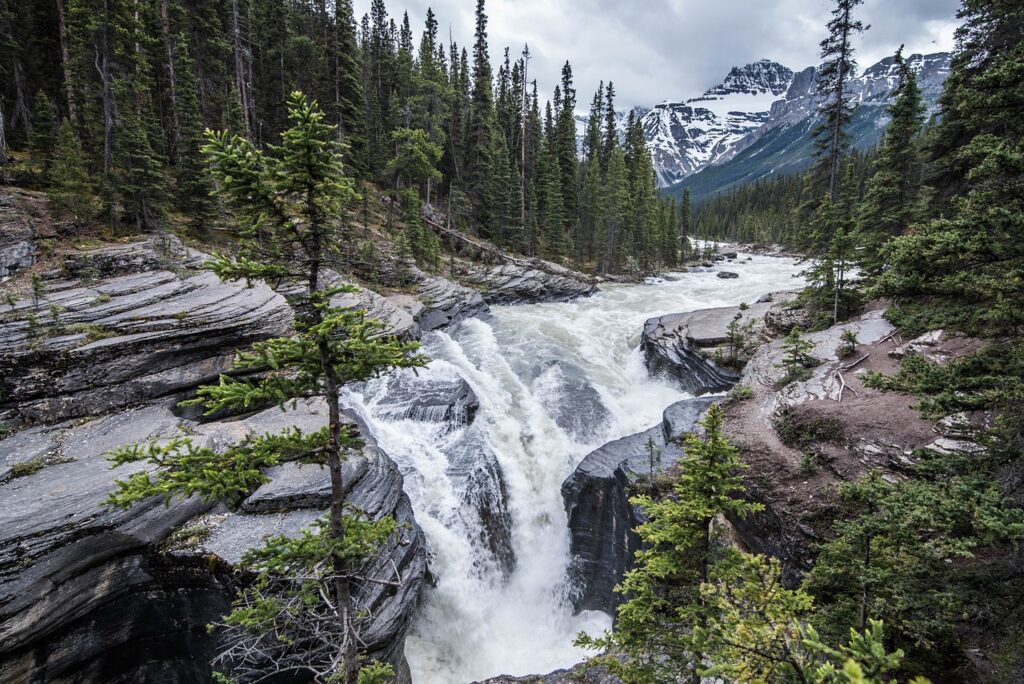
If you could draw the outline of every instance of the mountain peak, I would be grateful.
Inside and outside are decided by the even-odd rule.
[[[741,67],[733,67],[722,83],[705,92],[704,97],[725,95],[737,93],[762,94],[770,93],[775,96],[779,96],[785,93],[793,77],[793,70],[769,59],[762,59]]]

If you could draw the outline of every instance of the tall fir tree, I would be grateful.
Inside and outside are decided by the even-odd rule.
[[[215,257],[211,267],[223,280],[297,281],[305,286],[293,336],[266,340],[237,355],[233,367],[244,375],[222,375],[218,383],[201,387],[196,402],[211,412],[316,397],[327,404],[328,422],[323,429],[307,434],[296,429],[250,438],[222,452],[196,446],[187,438],[118,449],[109,456],[115,465],[149,461],[156,471],[131,475],[106,502],[122,509],[158,494],[166,498],[197,494],[211,501],[244,495],[266,480],[265,469],[285,460],[308,460],[327,466],[331,480],[329,516],[295,538],[273,537],[242,560],[258,580],[240,590],[233,612],[224,619],[224,650],[216,660],[246,680],[269,670],[300,672],[313,678],[355,684],[359,676],[359,626],[366,616],[358,615],[353,601],[358,565],[396,528],[392,519],[371,520],[345,511],[342,459],[347,451],[359,447],[358,437],[341,419],[337,393],[343,383],[369,378],[384,368],[422,365],[422,359],[411,355],[417,345],[379,337],[380,323],[366,320],[362,311],[335,307],[332,298],[353,288],[331,285],[324,273],[340,247],[339,224],[356,198],[352,180],[344,175],[336,132],[319,109],[298,92],[289,98],[290,129],[284,133],[282,145],[269,156],[241,137],[210,133],[205,151],[219,185],[234,209],[242,239],[238,257]]]
[[[921,161],[917,141],[924,122],[925,108],[915,74],[903,58],[901,47],[894,57],[899,81],[894,93],[895,100],[889,108],[891,120],[887,127],[874,164],[874,173],[868,183],[865,197],[859,208],[857,219],[858,238],[863,256],[859,261],[865,273],[877,275],[883,268],[882,251],[887,241],[905,232],[920,209],[918,202],[921,180]]]

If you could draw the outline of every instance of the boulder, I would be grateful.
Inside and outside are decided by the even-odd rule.
[[[568,516],[572,559],[569,574],[574,591],[573,603],[576,610],[601,610],[611,615],[622,598],[612,590],[632,566],[634,554],[640,547],[640,541],[633,530],[641,521],[639,513],[629,502],[631,485],[641,476],[650,474],[652,465],[649,444],[656,450],[655,472],[672,467],[682,454],[681,448],[665,439],[693,430],[700,416],[716,399],[697,398],[682,401],[666,409],[662,423],[642,432],[610,442],[587,455],[562,485],[562,494]]]
[[[478,291],[465,287],[445,278],[417,272],[415,290],[417,299],[422,303],[423,308],[417,317],[417,321],[424,332],[446,327],[465,319],[486,312],[488,308],[483,296]]]
[[[646,320],[641,340],[641,345],[648,369],[654,374],[664,374],[676,379],[686,392],[696,395],[726,391],[740,378],[738,372],[714,363],[713,355],[703,351],[728,342],[727,328],[737,313],[742,313],[741,324],[752,322],[755,328],[752,332],[755,336],[760,333],[758,326],[769,307],[768,303],[756,303],[741,312],[739,307],[723,307],[663,316]]]
[[[718,271],[716,275],[721,279],[734,279],[739,278],[739,274],[734,272],[726,271]]]

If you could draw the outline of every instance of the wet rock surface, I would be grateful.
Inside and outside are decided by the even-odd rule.
[[[0,680],[71,682],[118,681],[205,682],[218,644],[205,625],[227,612],[233,592],[232,565],[270,533],[295,533],[326,513],[330,488],[327,470],[288,462],[269,471],[272,479],[230,511],[196,499],[164,503],[156,498],[121,512],[100,506],[115,486],[114,482],[146,467],[138,465],[111,470],[104,454],[117,446],[184,435],[217,450],[252,435],[294,426],[313,431],[326,423],[326,403],[300,402],[292,412],[273,408],[246,416],[199,421],[193,412],[177,409],[176,402],[228,367],[235,350],[258,340],[288,333],[294,315],[285,295],[261,284],[221,283],[213,273],[197,270],[206,257],[169,236],[69,255],[63,270],[48,275],[40,289],[9,306],[0,324],[0,423],[21,429],[0,442],[0,632]],[[367,584],[356,596],[358,608],[373,616],[364,638],[367,653],[394,663],[402,683],[410,679],[404,657],[404,636],[426,574],[426,546],[403,488],[403,477],[389,457],[370,441],[344,464],[347,501],[374,518],[393,514],[400,528],[362,574],[399,585]],[[385,323],[387,334],[411,339],[420,333],[414,317],[389,300],[363,288],[340,296],[337,304],[360,307]],[[203,542],[184,550],[173,545],[180,531]]]
[[[633,530],[641,522],[638,513],[629,502],[631,485],[641,476],[650,475],[653,467],[649,443],[655,450],[653,470],[657,472],[672,467],[683,453],[676,444],[667,441],[694,428],[700,416],[716,399],[710,398],[695,398],[679,402],[666,409],[662,423],[642,432],[613,441],[588,454],[562,485],[562,494],[569,520],[572,561],[570,577],[575,589],[574,606],[577,610],[601,610],[611,615],[622,598],[612,590],[633,563],[633,556],[640,547],[639,539]]]

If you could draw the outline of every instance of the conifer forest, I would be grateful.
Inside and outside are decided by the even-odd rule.
[[[0,0],[0,684],[511,684],[519,682],[606,684],[1008,684],[1024,681],[1024,8],[1020,0],[827,0],[593,2],[361,0]]]

